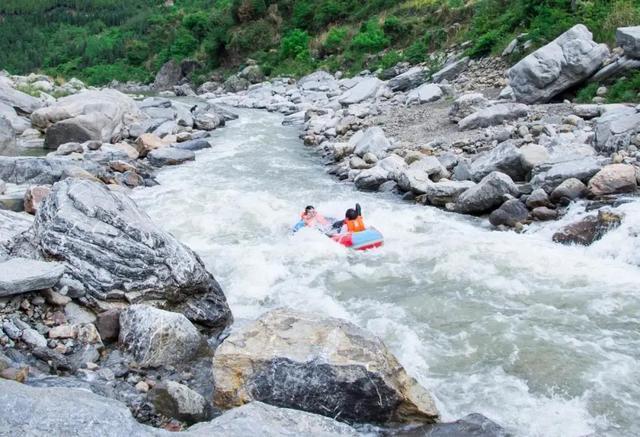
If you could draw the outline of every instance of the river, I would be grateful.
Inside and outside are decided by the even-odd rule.
[[[300,142],[298,128],[281,126],[281,115],[240,109],[241,118],[214,133],[213,148],[198,153],[196,162],[160,171],[158,187],[135,190],[134,198],[163,228],[197,251],[222,285],[238,324],[280,305],[347,319],[381,336],[408,371],[433,393],[444,420],[454,420],[472,412],[480,412],[521,436],[640,435],[640,260],[640,250],[634,233],[640,231],[640,203],[624,205],[627,215],[623,226],[589,248],[566,247],[550,242],[551,232],[561,224],[534,226],[525,234],[492,231],[483,221],[405,202],[391,194],[362,193],[326,174],[318,156]],[[357,201],[362,205],[366,223],[380,229],[386,237],[385,247],[362,253],[352,252],[310,229],[290,237],[289,230],[307,203],[329,216],[340,216]],[[569,217],[580,214],[576,206]]]

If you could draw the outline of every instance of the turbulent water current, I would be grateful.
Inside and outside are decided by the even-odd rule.
[[[402,201],[393,194],[369,194],[356,191],[351,184],[341,183],[326,174],[318,156],[300,142],[298,128],[282,126],[280,115],[244,110],[240,118],[214,134],[213,148],[199,152],[195,162],[161,171],[157,187],[137,190],[133,197],[166,230],[198,252],[223,287],[238,325],[280,305],[348,319],[382,337],[408,371],[433,393],[444,420],[454,420],[472,412],[482,413],[517,435],[531,436],[640,435],[640,243],[640,203],[631,202],[621,208],[627,214],[623,225],[590,248],[565,247],[551,242],[551,234],[563,223],[533,227],[523,234],[491,231],[482,221]],[[366,223],[384,232],[385,247],[361,254],[342,247],[314,230],[304,230],[292,237],[289,232],[304,206],[310,203],[327,216],[340,216],[357,201],[362,205]],[[575,207],[564,221],[574,218],[584,208]]]

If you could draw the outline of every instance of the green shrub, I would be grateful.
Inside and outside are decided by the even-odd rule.
[[[323,45],[323,49],[326,53],[333,54],[343,51],[346,37],[348,32],[346,28],[342,27],[332,27],[326,37],[326,39]]]
[[[396,40],[403,36],[407,29],[407,27],[398,17],[394,16],[390,16],[385,19],[383,24],[383,28],[384,34],[389,36]]]
[[[599,87],[598,83],[592,83],[582,88],[577,94],[576,97],[576,102],[581,103],[591,103],[592,99],[596,96],[596,93]]]
[[[640,72],[636,72],[629,77],[620,78],[610,87],[606,96],[608,102],[613,103],[640,102]]]
[[[400,62],[402,62],[404,59],[403,55],[399,52],[395,50],[391,50],[384,54],[381,58],[378,64],[378,68],[386,69],[394,66]]]
[[[415,64],[423,62],[427,59],[428,55],[428,47],[424,39],[418,39],[411,44],[408,48],[404,50],[404,57],[407,61]]]
[[[310,59],[309,46],[310,37],[307,32],[299,29],[293,29],[285,35],[281,42],[281,47],[280,51],[283,59]]]
[[[362,24],[359,32],[354,37],[352,43],[353,47],[357,50],[370,53],[376,52],[381,50],[388,46],[390,42],[379,25],[376,20],[370,20]]]

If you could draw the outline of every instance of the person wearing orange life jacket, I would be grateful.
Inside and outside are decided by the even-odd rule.
[[[304,222],[305,226],[312,227],[325,227],[329,225],[328,220],[322,215],[318,213],[313,206],[310,205],[304,208],[306,209],[301,213],[301,220]]]
[[[341,233],[352,232],[360,232],[365,230],[366,228],[363,218],[361,214],[361,208],[359,204],[356,204],[356,208],[354,209],[351,208],[346,211],[345,215],[345,219],[342,226]]]

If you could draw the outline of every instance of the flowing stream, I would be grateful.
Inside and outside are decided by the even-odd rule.
[[[280,115],[242,109],[240,118],[214,134],[214,148],[199,152],[195,162],[160,171],[158,187],[136,190],[133,197],[161,226],[198,252],[224,288],[238,325],[270,309],[285,306],[348,319],[382,337],[408,371],[433,393],[444,420],[454,420],[472,412],[482,413],[518,435],[531,436],[640,435],[640,249],[636,235],[640,230],[640,202],[633,202],[621,207],[628,214],[623,225],[590,248],[567,247],[551,243],[550,235],[561,223],[535,227],[525,234],[491,231],[483,221],[401,201],[396,195],[362,193],[326,174],[318,156],[300,143],[298,128],[282,126]],[[362,253],[348,250],[313,230],[304,230],[292,237],[288,231],[308,203],[327,216],[339,217],[358,200],[367,224],[378,227],[386,237],[385,247]],[[574,219],[580,209],[575,207],[568,216]]]

